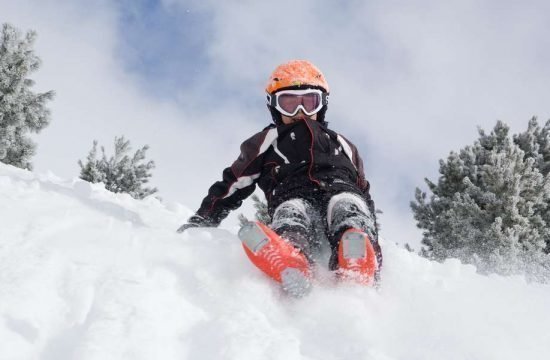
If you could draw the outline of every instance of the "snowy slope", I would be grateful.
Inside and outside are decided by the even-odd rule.
[[[379,291],[347,284],[317,283],[311,295],[299,300],[285,298],[275,286],[249,263],[235,234],[219,229],[194,229],[182,235],[174,231],[191,212],[177,203],[167,207],[154,199],[138,202],[125,195],[114,195],[97,186],[80,181],[66,181],[51,175],[39,175],[0,164],[0,359],[304,359],[547,359],[550,355],[550,286],[525,283],[522,278],[485,277],[476,274],[474,268],[452,261],[441,264],[427,261],[388,242],[383,243],[385,266],[382,273],[383,284]]]

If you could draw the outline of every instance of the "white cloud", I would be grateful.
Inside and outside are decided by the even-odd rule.
[[[414,194],[414,186],[423,186],[423,177],[437,177],[438,159],[476,139],[478,125],[490,129],[498,118],[509,123],[514,131],[523,130],[532,115],[539,115],[542,121],[550,118],[549,89],[547,85],[550,74],[547,64],[550,57],[548,12],[550,5],[543,1],[520,3],[496,1],[482,2],[473,1],[419,2],[396,1],[383,3],[358,1],[347,2],[289,1],[270,3],[249,1],[229,2],[201,2],[213,15],[214,40],[208,44],[218,75],[222,74],[226,84],[242,84],[239,89],[261,88],[267,75],[276,64],[294,58],[306,58],[312,60],[325,72],[332,89],[328,118],[334,128],[341,131],[357,143],[365,158],[368,175],[373,184],[373,195],[385,213],[382,217],[385,236],[394,241],[407,241],[417,245],[419,239],[408,205]],[[189,2],[181,1],[182,6],[189,6]]]
[[[136,77],[124,71],[123,65],[116,57],[117,36],[116,23],[116,11],[106,1],[100,6],[90,6],[87,2],[49,1],[39,3],[27,1],[6,4],[1,0],[2,20],[12,23],[22,30],[34,29],[39,33],[35,48],[43,63],[42,67],[34,76],[39,91],[54,89],[57,97],[51,102],[52,116],[51,125],[33,138],[38,142],[37,156],[33,160],[36,171],[42,172],[50,170],[63,177],[77,177],[79,172],[77,159],[85,159],[95,138],[111,152],[114,136],[124,135],[131,140],[135,150],[145,144],[150,144],[148,158],[155,160],[157,167],[151,184],[159,187],[161,196],[167,200],[180,202],[190,207],[198,207],[210,184],[221,177],[222,168],[231,163],[238,154],[240,141],[227,137],[227,129],[209,126],[209,118],[222,118],[223,111],[206,109],[202,115],[199,109],[184,110],[173,102],[158,100],[154,88],[139,89]],[[226,122],[240,124],[239,113],[234,113],[223,116]],[[235,130],[235,137],[245,137],[253,129],[243,126],[241,131]]]
[[[309,58],[325,72],[332,89],[328,119],[333,126],[357,144],[363,155],[376,202],[385,212],[382,218],[383,234],[389,241],[418,243],[419,239],[408,205],[414,194],[414,187],[423,185],[423,177],[437,177],[438,159],[474,140],[477,135],[476,126],[491,128],[498,118],[508,122],[514,131],[524,129],[531,115],[539,115],[542,122],[550,117],[549,97],[550,25],[546,19],[550,6],[545,0],[520,3],[501,1],[452,1],[330,2],[285,0],[276,2],[240,1],[162,1],[173,12],[209,14],[211,20],[203,31],[210,31],[203,49],[210,59],[209,70],[201,75],[196,87],[179,89],[179,103],[169,100],[159,101],[154,88],[143,88],[133,73],[128,75],[116,57],[117,37],[117,11],[107,0],[99,6],[77,1],[11,2],[0,0],[1,21],[9,21],[23,29],[34,28],[39,34],[37,49],[45,64],[36,77],[39,88],[57,90],[52,125],[36,138],[40,147],[35,163],[38,170],[50,169],[64,176],[78,174],[76,160],[85,156],[94,138],[109,144],[115,135],[126,134],[136,145],[151,144],[150,156],[157,161],[155,182],[166,198],[196,207],[209,186],[238,153],[238,144],[270,121],[263,103],[263,87],[269,74],[277,64],[292,58]]]

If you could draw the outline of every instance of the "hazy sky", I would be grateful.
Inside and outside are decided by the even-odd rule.
[[[196,210],[211,183],[221,178],[221,171],[237,157],[241,142],[271,122],[264,103],[264,85],[274,66],[291,59],[309,59],[322,69],[331,87],[331,101],[327,115],[332,128],[353,140],[363,156],[374,199],[381,210],[382,235],[389,241],[418,245],[421,235],[415,226],[409,206],[417,186],[424,187],[423,177],[437,178],[438,160],[476,140],[478,125],[489,130],[499,119],[509,123],[515,132],[525,129],[530,116],[537,115],[542,123],[550,118],[550,29],[548,1],[318,1],[260,1],[168,0],[160,1],[0,0],[0,22],[9,22],[23,30],[34,29],[39,33],[36,49],[44,64],[34,77],[37,91],[53,89],[58,93],[52,104],[52,125],[34,137],[39,146],[34,162],[36,172],[50,171],[67,179],[79,175],[78,159],[84,159],[94,139],[109,146],[115,136],[126,135],[135,147],[150,144],[149,157],[157,162],[153,183],[167,202],[178,202]],[[234,227],[234,215],[222,226]],[[249,202],[242,211],[252,216]]]

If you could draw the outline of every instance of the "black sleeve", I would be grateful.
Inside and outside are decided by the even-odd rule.
[[[370,184],[366,178],[364,170],[364,167],[363,162],[360,156],[355,147],[354,148],[354,155],[355,165],[357,169],[358,175],[358,184],[362,191],[369,200],[370,198]]]
[[[355,145],[348,141],[352,149],[353,157],[353,161],[358,173],[358,177],[357,184],[363,194],[369,208],[373,215],[377,214],[376,213],[375,204],[371,196],[370,191],[370,184],[365,175],[364,166],[363,161]]]
[[[229,167],[223,170],[222,180],[215,183],[209,189],[208,194],[203,200],[196,214],[204,219],[204,225],[211,226],[218,226],[223,219],[228,215],[230,211],[234,210],[241,206],[243,201],[254,192],[257,180],[261,173],[263,161],[263,154],[266,138],[268,131],[263,131],[253,136],[241,144],[241,152],[237,160]]]

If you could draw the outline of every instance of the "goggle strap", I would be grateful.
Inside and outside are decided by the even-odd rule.
[[[276,96],[269,94],[267,94],[267,104],[271,107],[275,108],[276,106]]]
[[[327,105],[328,103],[329,98],[329,94],[323,92],[322,95],[322,102],[323,106]]]

